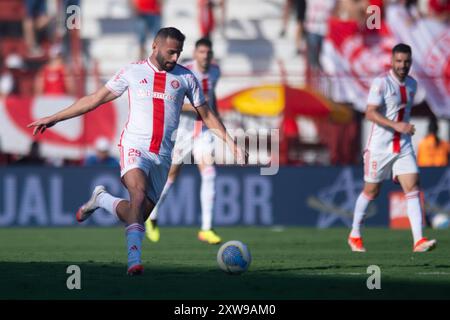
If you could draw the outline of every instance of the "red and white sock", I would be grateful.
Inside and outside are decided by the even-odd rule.
[[[212,227],[213,211],[215,192],[215,183],[216,171],[214,166],[206,166],[201,172],[201,183],[200,196],[202,212],[202,223],[201,230],[210,230]]]
[[[354,238],[358,238],[361,237],[360,229],[361,227],[362,222],[366,213],[367,208],[369,204],[374,198],[369,196],[363,192],[361,192],[361,193],[357,199],[354,210],[353,217],[352,229],[350,235],[350,236]]]
[[[169,178],[168,178],[161,194],[159,199],[151,213],[149,218],[152,220],[157,220],[159,208],[165,200],[170,189],[174,182],[174,181]]]
[[[423,237],[422,232],[422,209],[420,204],[419,191],[415,190],[405,194],[407,202],[407,212],[409,219],[414,241],[414,245],[418,241]]]
[[[126,199],[119,198],[113,196],[107,192],[103,192],[98,196],[97,201],[99,206],[118,218],[118,216],[116,210],[118,203]]]

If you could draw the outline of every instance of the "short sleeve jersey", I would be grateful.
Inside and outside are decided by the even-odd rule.
[[[368,98],[368,104],[379,106],[377,111],[388,119],[393,121],[402,122],[410,122],[410,114],[417,88],[417,81],[408,75],[402,84],[395,76],[391,70],[383,76],[375,78],[371,86]],[[373,153],[405,153],[412,152],[411,136],[397,132],[392,129],[373,123],[371,129],[369,137],[365,148]]]
[[[186,96],[195,108],[205,103],[205,99],[199,83],[192,72],[186,68],[177,64],[171,72],[159,71],[148,59],[138,62],[129,64],[117,72],[105,85],[115,95],[119,96],[128,90],[129,108],[128,120],[121,135],[120,145],[124,138],[140,145],[145,145],[150,152],[170,157],[174,143],[173,132],[178,128],[181,109]]]
[[[217,107],[214,100],[214,93],[219,79],[221,75],[220,67],[216,64],[212,63],[206,73],[201,72],[198,68],[195,59],[184,64],[184,66],[192,72],[195,76],[199,82],[203,93],[205,97],[207,97],[209,107],[217,113]],[[197,119],[195,114],[191,112],[185,112],[181,114],[180,127],[188,131],[194,130],[195,131],[201,129],[202,123]]]

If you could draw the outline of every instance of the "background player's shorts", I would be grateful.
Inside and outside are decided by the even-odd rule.
[[[207,130],[202,131],[198,136],[194,138],[191,131],[179,130],[173,153],[173,163],[176,164],[190,163],[190,158],[191,152],[195,160],[195,164],[197,164],[203,159],[203,163],[213,162],[213,156],[215,145],[215,139],[214,135],[211,131]]]
[[[148,190],[147,195],[155,205],[158,201],[166,182],[171,164],[171,157],[163,156],[148,151],[148,145],[144,145],[135,143],[130,143],[124,139],[120,147],[120,156],[121,178],[129,171],[133,169],[138,168],[145,172],[147,176]]]
[[[416,158],[414,152],[402,153],[398,154],[392,153],[374,153],[367,149],[364,154],[364,181],[370,183],[378,183],[384,180],[397,177],[398,175],[417,173],[419,172],[416,162]]]

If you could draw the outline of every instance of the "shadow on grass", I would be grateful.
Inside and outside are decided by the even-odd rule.
[[[147,266],[144,275],[137,277],[125,276],[126,266],[121,264],[80,263],[62,262],[38,262],[22,263],[9,262],[0,264],[0,299],[140,299],[163,300],[234,300],[238,299],[265,300],[338,299],[450,299],[450,283],[439,281],[439,278],[421,279],[408,278],[395,280],[392,276],[381,277],[381,290],[368,290],[366,286],[368,274],[320,274],[299,268],[290,273],[273,270],[254,270],[238,276],[227,275],[219,270],[191,267],[176,267],[166,268]],[[65,282],[71,274],[66,274],[67,266],[77,264],[81,269],[81,290],[68,290]]]

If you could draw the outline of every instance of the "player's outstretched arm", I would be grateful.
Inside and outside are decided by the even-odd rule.
[[[34,127],[33,134],[42,133],[48,128],[52,126],[61,121],[76,117],[91,111],[101,105],[114,99],[118,97],[114,94],[104,86],[98,90],[94,93],[90,95],[84,96],[68,107],[50,116],[39,119],[27,125],[28,129]]]
[[[182,112],[191,112],[195,113],[196,111],[194,107],[189,103],[184,103],[186,104],[183,104],[182,108]]]
[[[232,137],[228,134],[222,122],[216,115],[209,107],[207,103],[206,103],[196,108],[197,112],[207,127],[211,130],[228,145],[233,154],[237,160],[239,164],[245,164],[248,157],[247,152],[242,148],[236,144]]]
[[[375,123],[381,126],[387,127],[404,134],[408,134],[413,135],[415,132],[415,126],[406,122],[396,122],[389,119],[384,116],[377,111],[378,106],[369,104],[366,111],[366,119]]]

